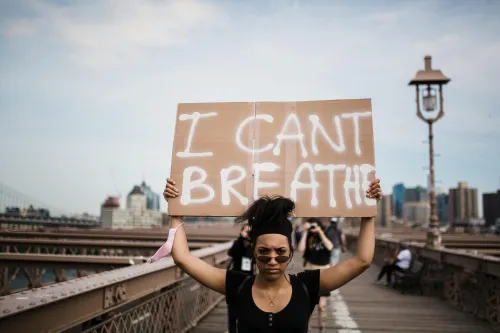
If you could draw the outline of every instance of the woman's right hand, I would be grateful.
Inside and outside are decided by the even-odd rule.
[[[179,192],[175,186],[175,181],[170,178],[167,178],[167,183],[165,187],[163,194],[164,197],[168,202],[169,198],[176,198],[179,194]]]

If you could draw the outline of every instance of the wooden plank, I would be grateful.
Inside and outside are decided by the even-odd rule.
[[[373,265],[369,270],[340,289],[339,294],[347,304],[351,316],[357,324],[360,331],[379,332],[423,332],[490,333],[494,332],[490,325],[468,314],[453,308],[439,299],[414,295],[403,295],[399,292],[382,284],[377,284],[373,281],[379,271],[379,267]],[[332,302],[339,301],[332,297]]]

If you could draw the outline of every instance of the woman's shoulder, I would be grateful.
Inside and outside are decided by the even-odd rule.
[[[320,269],[314,270],[308,270],[292,275],[291,276],[295,279],[297,279],[307,293],[310,300],[312,304],[317,304],[320,287]]]
[[[242,280],[248,277],[252,277],[252,275],[240,271],[228,270],[226,272],[226,279],[237,280]]]
[[[227,270],[226,273],[226,297],[229,302],[235,298],[243,286],[243,284],[252,278],[254,276],[247,273],[244,273],[239,271]]]
[[[320,270],[318,269],[314,269],[316,270],[307,270],[294,274],[291,275],[296,278],[302,282],[306,284],[313,283],[319,283],[320,274]]]

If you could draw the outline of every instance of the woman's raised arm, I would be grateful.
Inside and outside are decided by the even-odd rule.
[[[177,228],[172,249],[172,256],[175,264],[190,276],[201,284],[209,288],[222,294],[225,294],[226,269],[217,268],[194,256],[190,252],[183,224],[183,217],[175,217],[175,216],[171,218],[171,228]],[[175,186],[175,182],[171,179],[167,179],[167,184],[163,194],[166,200],[178,197],[179,193]]]
[[[320,290],[324,292],[329,292],[340,287],[361,274],[369,267],[373,259],[375,244],[375,217],[361,218],[361,225],[358,239],[356,252],[354,256],[332,267],[320,271]],[[371,183],[366,195],[371,198],[376,198],[378,203],[382,195],[380,184],[380,180],[377,179]]]

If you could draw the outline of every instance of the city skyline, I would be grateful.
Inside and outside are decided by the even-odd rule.
[[[119,206],[123,206],[127,207],[128,203],[127,198],[131,193],[140,188],[147,197],[147,209],[159,210],[161,206],[162,194],[152,191],[149,185],[143,180],[140,185],[133,183],[130,188],[128,195],[124,196],[120,194],[107,194],[100,204],[101,206],[111,199],[117,200]],[[429,202],[428,191],[424,186],[418,185],[412,187],[408,187],[401,181],[394,184],[389,192],[384,192],[384,197],[391,197],[392,207],[394,204],[393,216],[399,218],[403,215],[403,211],[398,212],[395,202],[401,196],[406,197],[407,190],[425,192],[427,196],[415,200],[416,198],[411,199],[410,202]],[[27,209],[29,205],[36,209],[55,209],[55,214],[69,215],[74,214],[87,214],[90,212],[68,212],[60,209],[48,203],[42,203],[39,199],[31,197],[31,202],[29,195],[18,192],[10,195],[15,202],[15,196],[27,198],[21,201],[27,202],[22,208],[15,205],[0,206],[0,214],[6,208],[14,208]],[[460,187],[462,182],[458,182],[456,186],[449,188],[445,191],[441,188],[436,188],[436,194],[438,201],[440,196],[449,196],[450,191]],[[484,194],[490,194],[495,195],[495,192],[490,192],[480,193],[476,192],[478,204]],[[483,209],[482,204],[477,207],[480,219],[484,217],[482,213]],[[394,192],[397,186],[399,195],[395,196]],[[403,199],[401,206],[408,200]],[[14,189],[10,188],[10,190],[17,191]],[[50,212],[54,215],[54,211]],[[500,187],[497,191],[499,193]]]
[[[0,181],[20,191],[64,210],[97,214],[106,195],[125,194],[139,179],[145,179],[155,192],[161,194],[169,173],[177,102],[275,100],[305,100],[372,97],[377,176],[382,179],[384,194],[392,193],[392,185],[402,181],[407,187],[426,186],[428,158],[427,127],[416,116],[414,89],[407,85],[417,70],[424,69],[423,56],[431,54],[434,66],[453,80],[444,88],[444,118],[435,125],[436,172],[437,186],[448,190],[464,180],[479,191],[478,205],[482,216],[482,193],[495,192],[500,186],[499,164],[500,116],[496,110],[500,100],[495,87],[500,68],[499,4],[485,1],[468,2],[440,1],[356,3],[351,5],[322,1],[256,1],[249,4],[215,1],[149,2],[132,0],[127,8],[115,0],[82,2],[40,1],[5,1],[0,4],[0,151],[3,157]]]

